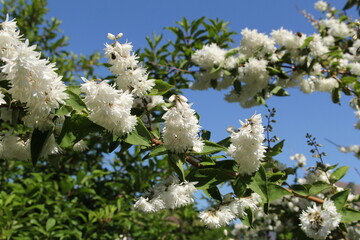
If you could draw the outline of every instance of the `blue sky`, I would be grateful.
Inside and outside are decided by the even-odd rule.
[[[175,25],[175,21],[185,17],[191,20],[203,16],[231,21],[229,27],[238,33],[246,27],[268,33],[281,27],[297,32],[303,32],[309,34],[314,32],[312,25],[297,11],[304,9],[316,16],[321,16],[313,7],[315,1],[291,0],[256,0],[252,1],[232,0],[215,1],[211,0],[184,0],[180,1],[162,0],[147,1],[143,0],[134,1],[112,0],[89,0],[61,1],[49,0],[49,17],[56,17],[63,21],[61,28],[70,38],[70,46],[66,49],[78,53],[88,54],[94,51],[102,51],[105,42],[110,41],[106,38],[106,34],[123,32],[126,39],[133,43],[135,49],[146,47],[145,35],[151,36],[154,31],[158,34],[163,33],[166,38],[172,36],[162,27]],[[317,138],[319,143],[323,144],[322,150],[329,154],[324,160],[331,164],[336,164],[352,166],[344,181],[359,181],[360,176],[355,172],[355,167],[359,166],[359,161],[351,154],[343,154],[338,152],[335,146],[327,142],[325,138],[342,145],[360,144],[359,132],[352,127],[356,120],[353,110],[348,106],[349,98],[343,97],[341,106],[333,104],[329,93],[318,93],[306,95],[295,89],[290,89],[291,97],[273,97],[268,102],[269,107],[277,109],[276,123],[274,127],[274,134],[282,139],[286,139],[283,153],[277,159],[290,166],[294,165],[288,157],[298,152],[306,155],[308,159],[308,166],[315,166],[315,159],[311,159],[310,149],[306,143],[305,134],[310,133]],[[223,100],[225,92],[220,92],[212,90],[204,91],[193,91],[187,90],[184,95],[194,103],[193,107],[201,116],[200,124],[206,129],[213,131],[212,140],[217,141],[229,136],[225,129],[229,126],[240,127],[238,120],[251,117],[255,112],[266,114],[266,108],[262,107],[243,109],[236,103],[230,104]],[[346,1],[329,1],[340,9]],[[234,47],[239,44],[241,38],[239,34],[234,37],[235,41]]]

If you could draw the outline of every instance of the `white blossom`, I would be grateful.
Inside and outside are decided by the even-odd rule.
[[[207,227],[212,228],[218,228],[226,225],[236,218],[234,214],[231,210],[229,206],[225,205],[218,207],[220,208],[216,210],[212,208],[208,209],[204,211],[200,212],[199,216],[202,222],[204,222]]]
[[[75,151],[82,152],[88,149],[88,147],[86,143],[82,138],[81,140],[75,143],[73,147],[74,152]]]
[[[275,41],[266,35],[262,33],[258,33],[257,29],[253,30],[248,30],[250,29],[246,28],[241,31],[241,33],[243,37],[240,44],[240,53],[247,57],[256,56],[263,56],[267,54],[271,54],[275,52],[276,48],[275,47]]]
[[[225,58],[226,50],[220,48],[216,43],[215,43],[204,45],[202,49],[196,50],[191,59],[194,63],[205,69],[211,70],[214,66],[217,66],[224,62]]]
[[[321,240],[326,239],[327,235],[339,225],[341,218],[341,214],[337,213],[335,205],[332,201],[326,199],[321,207],[319,207],[314,204],[313,207],[308,207],[306,211],[303,211],[301,215],[300,214],[300,218],[301,224],[300,222],[301,229],[305,232],[307,236],[312,238]]]
[[[320,0],[321,1],[317,1],[314,5],[315,9],[323,12],[327,10],[328,6],[328,3],[324,1]]]
[[[300,154],[298,153],[290,157],[290,160],[295,161],[297,161],[297,166],[300,167],[304,167],[306,164],[306,157],[302,154]]]
[[[111,64],[110,70],[116,77],[116,84],[118,88],[124,91],[128,90],[132,94],[137,97],[144,97],[148,93],[149,93],[154,86],[156,82],[152,79],[148,79],[148,74],[146,69],[138,62],[138,58],[132,51],[133,47],[131,43],[127,43],[121,44],[116,40],[122,36],[122,34],[118,34],[115,38],[115,42],[112,44],[105,44],[105,55],[108,59],[108,63]]]
[[[266,148],[263,144],[265,137],[263,133],[264,132],[264,128],[261,123],[262,123],[262,119],[260,114],[257,114],[248,119],[244,122],[240,121],[241,125],[238,131],[231,132],[231,145],[229,146],[227,154],[232,157],[239,164],[238,171],[241,174],[250,174],[258,170],[261,161],[265,155]]]
[[[281,28],[277,30],[273,30],[271,33],[272,38],[274,39],[279,46],[284,47],[293,54],[296,54],[298,49],[304,44],[304,40],[306,39],[306,35],[304,34],[303,33],[300,37],[299,35],[295,34],[291,31]]]
[[[180,183],[179,179],[175,176],[170,176],[165,182],[155,185],[153,189],[146,193],[136,201],[134,207],[140,211],[145,212],[155,212],[159,211],[163,209],[172,209],[181,207],[190,204],[194,202],[194,194],[196,190],[194,182],[189,182],[185,181]]]
[[[121,136],[132,131],[137,123],[135,116],[131,115],[130,111],[133,104],[133,99],[132,95],[125,91],[115,89],[105,81],[98,82],[94,81],[89,81],[84,78],[82,78],[84,82],[81,86],[81,90],[86,94],[84,100],[87,107],[90,110],[89,119],[116,135]]]
[[[176,153],[182,153],[188,150],[193,150],[198,152],[202,152],[202,146],[203,144],[201,140],[198,136],[200,130],[200,126],[198,124],[198,120],[195,115],[195,111],[190,108],[192,104],[188,104],[186,98],[182,96],[177,96],[173,95],[169,100],[170,102],[175,99],[175,106],[171,107],[170,109],[166,109],[166,113],[161,117],[165,120],[164,127],[162,133],[163,138],[165,147],[169,150]]]
[[[62,77],[55,72],[55,65],[44,59],[40,59],[40,53],[35,51],[36,46],[30,46],[28,39],[23,42],[20,40],[19,33],[16,29],[16,22],[7,20],[1,24],[0,37],[1,41],[0,46],[2,50],[0,56],[5,65],[1,67],[1,71],[5,74],[5,78],[10,82],[10,87],[9,92],[13,99],[25,104],[27,111],[27,115],[23,120],[25,124],[31,127],[39,127],[41,130],[49,128],[51,122],[51,118],[50,114],[60,107],[60,104],[64,104],[64,100],[68,97],[65,92],[66,86],[61,80]]]

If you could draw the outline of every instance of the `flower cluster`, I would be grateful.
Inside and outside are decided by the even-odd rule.
[[[194,202],[194,194],[196,190],[194,185],[197,183],[187,182],[182,182],[175,176],[171,176],[163,183],[159,183],[150,191],[146,193],[138,199],[134,206],[136,209],[146,213],[159,211],[163,209],[172,209],[181,207],[190,204]]]
[[[162,133],[165,147],[169,150],[176,153],[182,153],[188,150],[192,150],[196,152],[201,152],[204,144],[198,136],[200,130],[200,126],[198,124],[198,120],[195,115],[195,111],[191,108],[191,104],[186,103],[188,101],[184,96],[178,95],[174,95],[169,98],[169,102],[175,102],[175,106],[174,106],[169,109],[165,108],[166,112],[162,117],[165,121],[164,126]]]
[[[108,59],[108,63],[111,64],[110,70],[116,77],[116,82],[117,88],[121,89],[124,91],[128,90],[132,95],[139,97],[144,97],[152,88],[155,84],[154,80],[148,78],[148,74],[146,69],[138,62],[137,57],[132,51],[133,46],[129,43],[120,44],[117,39],[123,36],[122,32],[116,36],[112,34],[108,34],[108,38],[111,40],[115,40],[113,44],[105,44],[105,55]]]
[[[306,164],[306,157],[302,154],[300,154],[298,153],[290,157],[290,160],[295,161],[297,161],[297,166],[300,167],[304,167]]]
[[[191,60],[202,69],[196,75],[192,88],[202,90],[212,87],[219,90],[235,86],[225,98],[228,102],[239,102],[242,107],[251,107],[262,103],[274,94],[279,95],[277,91],[272,92],[274,86],[284,88],[297,87],[306,94],[319,91],[332,93],[334,89],[339,88],[340,79],[334,75],[328,74],[330,66],[335,66],[339,72],[360,76],[360,68],[359,57],[357,52],[360,46],[360,40],[351,39],[357,31],[355,25],[336,17],[334,11],[327,13],[327,18],[319,21],[313,21],[314,26],[319,32],[311,35],[296,33],[282,28],[272,31],[270,35],[246,28],[241,31],[242,39],[238,48],[227,50],[219,48],[216,44],[206,45],[201,49],[195,51]],[[314,7],[321,11],[330,11],[328,4],[319,0]],[[338,49],[339,39],[347,46],[340,55],[335,55],[334,49]],[[354,42],[350,44],[345,43],[349,39]]]
[[[132,131],[137,123],[135,116],[131,115],[130,111],[133,104],[133,96],[126,91],[116,89],[108,84],[107,81],[100,81],[99,83],[95,81],[89,81],[84,78],[81,79],[85,82],[81,86],[81,90],[86,94],[84,100],[87,107],[90,110],[89,119],[116,135],[121,136]]]
[[[329,200],[325,200],[322,206],[323,207],[319,207],[314,204],[313,207],[308,207],[306,211],[303,211],[301,215],[300,214],[300,218],[301,224],[300,222],[301,229],[305,232],[307,236],[312,238],[321,240],[322,239],[326,239],[327,235],[339,225],[341,218],[341,214],[337,213],[336,207],[333,202]]]
[[[222,203],[214,208],[210,208],[200,212],[199,216],[201,220],[205,223],[205,225],[211,228],[218,228],[224,226],[228,224],[232,221],[237,218],[242,218],[248,214],[244,211],[248,208],[255,211],[258,207],[256,206],[261,203],[261,198],[258,194],[254,193],[248,198],[233,198],[231,193],[224,196]]]
[[[232,157],[239,164],[238,171],[241,174],[251,174],[257,170],[260,165],[260,161],[263,159],[266,148],[263,144],[265,137],[263,133],[264,132],[264,128],[261,123],[262,123],[262,119],[260,114],[257,114],[248,119],[244,122],[240,121],[242,126],[236,131],[232,131],[231,136],[231,145],[229,146],[227,154]]]
[[[66,85],[61,81],[62,77],[55,72],[55,65],[44,59],[40,59],[40,53],[35,50],[36,46],[30,46],[28,40],[22,41],[19,31],[17,29],[16,22],[7,20],[1,24],[0,37],[0,46],[1,50],[0,55],[1,60],[5,63],[1,68],[1,72],[5,75],[5,79],[9,81],[10,85],[9,93],[13,99],[26,105],[27,115],[22,119],[27,126],[36,127],[42,129],[48,129],[51,124],[51,114],[63,104],[68,95],[65,93]],[[3,94],[1,94],[1,104],[5,103],[3,99]]]

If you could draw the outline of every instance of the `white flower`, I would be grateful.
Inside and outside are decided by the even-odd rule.
[[[298,167],[302,167],[306,165],[306,157],[302,154],[297,153],[297,154],[294,155],[290,157],[290,160],[295,161],[295,160],[297,161],[297,165]]]
[[[314,5],[315,9],[321,11],[326,11],[328,7],[328,3],[321,0],[319,1],[317,1]]]
[[[337,213],[335,205],[332,201],[326,199],[321,207],[319,207],[314,204],[312,208],[309,206],[305,212],[304,210],[300,216],[300,222],[301,229],[305,232],[307,236],[312,238],[321,240],[322,239],[326,239],[327,235],[339,225],[341,218],[341,214]]]
[[[144,97],[148,93],[149,93],[155,84],[155,81],[152,79],[148,79],[148,74],[146,69],[138,62],[138,58],[132,51],[133,47],[131,43],[127,43],[121,44],[115,40],[123,36],[119,33],[116,37],[114,37],[115,42],[110,45],[105,43],[105,56],[109,59],[107,63],[111,64],[110,70],[116,77],[116,84],[118,88],[124,91],[128,90],[132,94],[137,97]],[[114,38],[112,34],[111,38]]]
[[[337,149],[342,152],[345,153],[353,152],[356,158],[360,159],[360,145],[352,145],[350,146],[341,146]]]
[[[3,136],[0,140],[0,158],[4,159],[8,159],[10,160],[12,159],[25,161],[30,159],[30,140],[25,141],[16,136]]]
[[[236,217],[229,207],[230,206],[225,205],[221,205],[218,210],[211,208],[204,211],[200,212],[199,216],[202,222],[204,222],[207,227],[211,228],[218,228],[226,225],[236,218]]]
[[[82,78],[85,83],[81,85],[81,90],[86,94],[84,100],[87,107],[90,111],[88,118],[97,124],[105,128],[111,132],[116,135],[121,136],[130,132],[134,129],[136,124],[137,124],[136,117],[130,114],[131,108],[133,104],[133,99],[132,95],[127,92],[123,92],[122,90],[116,90],[105,81],[102,81],[99,83]]]
[[[271,33],[272,38],[276,41],[279,45],[284,47],[292,53],[296,53],[295,49],[296,50],[301,47],[304,43],[305,38],[306,40],[306,36],[307,35],[303,34],[300,36],[299,36],[291,31],[286,30],[286,29],[281,28],[278,30],[273,30]]]
[[[350,72],[355,75],[360,76],[360,63],[358,62],[354,62],[352,63],[351,63],[348,65],[350,69]]]
[[[305,179],[306,179],[306,183],[311,184],[318,181],[321,181],[329,184],[330,183],[329,181],[330,173],[329,171],[325,172],[319,169],[314,169],[316,170],[312,170],[307,173]]]
[[[81,139],[81,140],[75,143],[73,147],[73,150],[76,151],[82,152],[88,149],[88,147],[85,141]]]
[[[66,86],[61,80],[62,77],[55,72],[55,65],[44,59],[40,59],[40,53],[35,51],[36,46],[29,46],[28,39],[23,42],[19,40],[19,33],[16,29],[16,22],[12,21],[10,22],[6,21],[1,24],[0,37],[1,41],[0,46],[2,50],[0,55],[1,59],[5,64],[0,70],[5,74],[5,79],[9,81],[11,87],[9,91],[13,99],[25,104],[27,111],[27,115],[23,120],[25,124],[31,127],[37,127],[40,129],[48,129],[52,118],[50,114],[60,107],[60,104],[64,104],[64,100],[68,97],[65,92]]]
[[[198,124],[198,120],[195,115],[195,111],[191,109],[191,105],[187,103],[187,99],[182,96],[174,96],[168,100],[171,102],[172,99],[176,98],[175,104],[172,108],[168,109],[162,118],[165,120],[164,127],[162,133],[165,147],[169,150],[176,153],[182,153],[187,150],[192,149],[201,152],[202,148],[202,144],[198,141],[201,141],[198,135],[200,128]]]
[[[320,24],[328,28],[328,34],[334,37],[338,37],[345,38],[353,35],[354,34],[354,30],[348,27],[346,23],[339,20],[339,19],[332,18],[330,19],[325,19],[320,21]]]
[[[194,202],[194,194],[196,190],[195,183],[191,183],[186,181],[180,183],[179,179],[175,176],[170,176],[164,183],[160,183],[154,186],[154,188],[149,192],[144,194],[144,197],[140,197],[135,204],[134,207],[139,210],[145,212],[156,212],[166,208],[167,209],[172,209],[181,207],[190,204]]]
[[[247,119],[245,123],[240,121],[242,127],[238,131],[231,133],[231,145],[229,146],[227,154],[232,157],[237,162],[239,166],[238,171],[241,174],[250,174],[258,170],[260,163],[264,156],[266,146],[262,145],[265,138],[264,133],[264,128],[261,123],[262,123],[262,119],[260,114],[256,114],[258,115],[254,115],[249,119]]]
[[[217,44],[213,43],[212,44],[204,45],[202,49],[198,50],[196,50],[191,59],[194,63],[205,69],[211,70],[214,66],[220,65],[225,59],[226,50],[220,48]]]
[[[274,40],[270,38],[266,35],[262,33],[258,33],[257,29],[253,30],[249,30],[248,28],[244,28],[241,33],[243,37],[240,44],[240,53],[241,53],[247,57],[256,56],[263,56],[266,54],[270,54],[274,53],[276,49]]]

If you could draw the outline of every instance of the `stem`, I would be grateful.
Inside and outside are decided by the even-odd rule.
[[[163,67],[168,68],[172,70],[174,70],[182,72],[190,73],[194,73],[194,71],[191,71],[187,70],[174,67],[170,66],[163,65],[158,63],[153,62],[149,62],[154,65]]]

